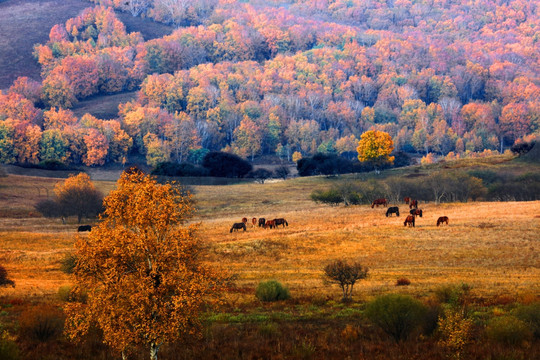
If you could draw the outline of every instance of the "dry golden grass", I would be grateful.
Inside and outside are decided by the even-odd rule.
[[[482,202],[447,204],[420,204],[425,216],[417,219],[415,228],[403,227],[404,215],[408,210],[405,204],[399,205],[402,213],[400,217],[385,218],[386,207],[372,209],[368,206],[332,207],[313,203],[308,196],[314,188],[329,181],[323,178],[305,178],[271,183],[194,187],[198,211],[193,221],[200,222],[199,234],[208,250],[204,260],[237,276],[237,285],[244,290],[229,295],[232,301],[245,303],[254,302],[254,289],[261,280],[277,279],[290,288],[293,297],[307,296],[339,299],[339,290],[322,282],[322,267],[333,259],[359,260],[370,268],[369,278],[357,284],[353,297],[358,300],[387,292],[402,292],[421,297],[428,296],[441,285],[465,282],[473,286],[472,294],[481,297],[508,295],[519,298],[540,295],[539,243],[540,225],[540,201],[493,203]],[[72,249],[76,235],[76,223],[63,224],[58,220],[27,218],[0,218],[0,263],[5,266],[17,286],[0,290],[2,295],[18,297],[52,295],[63,285],[69,284],[69,277],[60,271],[60,260]],[[244,217],[284,218],[290,223],[288,227],[270,230],[249,226],[246,232],[229,233],[230,226]],[[14,183],[21,184],[30,192],[36,182],[45,181],[51,189],[56,181],[18,177]],[[22,189],[18,207],[29,211],[32,201]],[[450,218],[450,224],[436,227],[436,219],[444,214]],[[412,281],[410,286],[395,287],[396,280],[403,276]],[[99,182],[98,186],[108,192],[115,184],[110,182]],[[12,194],[5,185],[0,194]],[[8,209],[12,206],[2,201],[0,208]]]

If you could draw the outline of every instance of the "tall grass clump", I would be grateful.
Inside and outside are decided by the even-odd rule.
[[[39,342],[45,342],[56,339],[62,334],[64,325],[64,316],[62,311],[50,305],[37,305],[21,314],[19,332],[22,338],[33,340]]]
[[[267,302],[277,301],[282,300],[286,300],[290,298],[289,290],[276,280],[270,280],[268,281],[259,283],[259,284],[256,290],[256,296],[259,300]]]
[[[407,339],[411,335],[413,331],[417,330],[424,322],[427,309],[421,302],[409,296],[397,294],[386,294],[378,297],[367,305],[365,314],[369,320],[380,328],[397,342]]]

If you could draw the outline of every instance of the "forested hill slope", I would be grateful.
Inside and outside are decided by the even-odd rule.
[[[19,79],[0,98],[0,113],[4,135],[14,141],[5,143],[2,162],[21,163],[57,159],[68,163],[94,165],[124,161],[132,155],[145,156],[149,165],[164,161],[194,161],[207,150],[224,150],[248,157],[271,154],[290,159],[292,154],[308,156],[318,152],[340,153],[355,151],[360,135],[371,128],[391,134],[396,150],[444,155],[503,150],[518,140],[528,141],[539,129],[540,95],[538,84],[539,24],[537,3],[523,0],[419,1],[332,1],[276,0],[272,1],[196,0],[188,2],[94,0],[103,7],[88,8],[79,15],[52,27],[47,41],[35,47],[41,69],[42,83]],[[83,99],[138,90],[137,99],[120,105],[117,119],[102,119],[89,115],[76,116],[68,110]],[[150,40],[127,27],[107,5],[125,11],[178,28],[172,34]]]

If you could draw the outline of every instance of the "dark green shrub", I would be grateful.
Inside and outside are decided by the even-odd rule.
[[[393,338],[397,342],[407,339],[413,331],[417,329],[423,324],[427,310],[425,306],[417,300],[411,297],[398,294],[389,294],[378,297],[367,305],[365,313],[369,320],[382,329],[385,333]]]
[[[488,323],[486,329],[486,335],[490,340],[507,345],[521,345],[523,342],[532,340],[532,332],[529,326],[523,321],[513,316],[507,316],[496,317],[491,319]]]
[[[336,206],[345,201],[342,195],[336,188],[333,188],[325,191],[321,190],[316,190],[311,193],[310,197],[313,201],[331,205]]]
[[[202,166],[209,171],[210,176],[221,177],[242,178],[253,169],[250,163],[236,155],[223,152],[209,152],[204,157],[202,164]]]
[[[271,281],[261,282],[256,289],[256,296],[259,300],[268,302],[282,300],[286,300],[290,298],[289,290],[285,287],[279,282],[275,280],[269,280]]]
[[[523,321],[528,324],[532,331],[536,339],[540,339],[540,303],[534,303],[532,304],[519,306],[513,311],[513,315],[517,318]]]
[[[201,177],[208,176],[209,174],[208,170],[200,166],[188,163],[182,163],[162,162],[157,164],[150,174],[157,175],[175,177]]]
[[[35,167],[48,170],[70,170],[71,168],[60,161],[56,160],[43,160]]]

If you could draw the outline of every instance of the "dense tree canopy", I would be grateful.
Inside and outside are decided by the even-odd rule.
[[[539,132],[540,91],[538,87],[537,4],[521,0],[476,0],[465,3],[444,0],[435,2],[337,0],[333,1],[280,0],[265,1],[207,0],[185,1],[147,0],[143,1],[93,0],[99,5],[51,29],[48,43],[35,46],[35,55],[42,68],[43,84],[21,78],[5,93],[0,94],[0,146],[3,150],[2,163],[35,163],[47,158],[91,166],[124,161],[130,152],[145,156],[150,165],[163,161],[181,162],[200,149],[231,152],[244,157],[273,154],[289,159],[296,152],[306,157],[319,152],[340,154],[353,151],[361,134],[370,130],[384,131],[391,135],[396,151],[442,154],[504,150],[525,136]],[[137,100],[121,105],[117,120],[81,119],[63,125],[43,123],[44,112],[68,108],[87,96],[139,89]],[[139,33],[128,33],[110,6],[168,23],[177,28],[169,35],[146,42]]]

